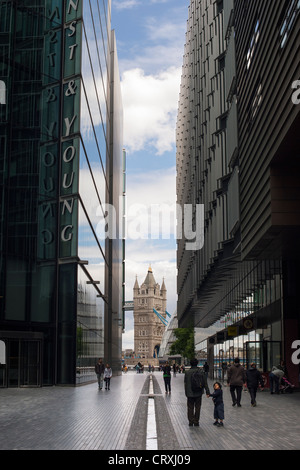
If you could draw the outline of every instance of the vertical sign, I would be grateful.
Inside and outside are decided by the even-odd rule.
[[[80,103],[81,81],[80,77],[81,67],[82,9],[82,0],[66,0],[65,5],[63,83],[62,121],[61,126],[61,174],[60,197],[60,235],[59,258],[73,257],[77,256],[78,234],[78,184],[79,162],[80,142],[79,138],[80,126]]]
[[[57,255],[61,258],[77,256],[78,193],[80,110],[80,91],[81,87],[80,74],[81,63],[82,5],[82,0],[45,0],[45,6],[44,61],[42,107],[42,131],[40,157],[39,206],[39,230],[38,259],[43,260],[55,259]]]

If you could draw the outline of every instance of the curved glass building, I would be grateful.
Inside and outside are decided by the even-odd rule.
[[[35,386],[59,384],[73,385],[94,379],[94,364],[100,356],[116,370],[121,370],[122,298],[122,241],[118,234],[112,239],[108,238],[103,230],[106,213],[106,204],[114,205],[117,215],[123,189],[122,108],[115,35],[111,28],[110,13],[111,9],[110,0],[87,1],[83,0],[6,1],[0,0],[0,15],[0,244],[0,386]]]

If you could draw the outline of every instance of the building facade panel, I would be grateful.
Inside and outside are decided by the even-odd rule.
[[[184,316],[194,304],[197,297],[197,291],[211,269],[215,256],[228,234],[226,229],[227,225],[227,203],[222,190],[224,181],[230,173],[226,159],[226,120],[227,106],[225,88],[225,78],[223,62],[226,46],[223,27],[223,10],[221,2],[206,3],[193,0],[190,4],[179,104],[177,127],[177,187],[178,203],[183,207],[185,203],[195,206],[203,203],[205,212],[204,228],[206,249],[193,252],[185,250],[186,239],[178,240],[178,301],[180,306],[178,310],[178,321],[184,323]]]
[[[178,322],[181,327],[192,325],[201,329],[201,337],[206,339],[197,346],[206,354],[213,371],[217,372],[223,361],[231,362],[238,354],[247,366],[254,359],[267,376],[273,365],[285,360],[291,378],[297,385],[299,381],[298,366],[292,359],[294,342],[299,336],[299,301],[297,297],[299,253],[297,241],[299,237],[299,163],[299,105],[292,97],[300,75],[299,62],[299,2],[293,0],[268,2],[238,0],[225,2],[207,2],[199,0],[190,2],[187,38],[183,66],[177,125],[177,195],[180,204],[205,204],[204,246],[201,250],[185,251],[185,240],[178,240],[177,264],[178,268]],[[214,83],[220,85],[212,95],[222,106],[209,109],[208,93],[212,78],[210,65],[212,55],[219,64],[219,72]],[[217,19],[214,34],[220,39],[213,42],[223,44],[219,51],[210,49],[208,43],[212,17]],[[195,53],[191,37],[199,34],[199,51]],[[198,55],[204,59],[198,70],[193,59]],[[195,90],[194,79],[200,69],[201,80]],[[193,98],[196,94],[199,113],[194,113]],[[206,60],[203,51],[210,55],[210,60]],[[217,117],[218,126],[214,126]]]
[[[271,172],[274,167],[287,174],[287,168],[291,168],[290,176],[300,173],[294,155],[295,133],[293,129],[299,124],[299,108],[292,103],[292,82],[299,77],[299,2],[290,2],[274,2],[271,11],[267,3],[252,2],[245,13],[242,2],[236,2],[236,34],[239,38],[237,54],[237,64],[239,79],[239,89],[244,91],[240,95],[239,103],[241,200],[241,226],[243,242],[243,256],[264,257],[266,245],[281,229],[284,237],[283,224],[277,223],[272,218],[273,207],[277,212],[271,189]],[[290,203],[293,221],[299,225],[299,217]],[[245,21],[240,20],[246,15],[248,24],[252,25],[250,32]],[[255,203],[257,193],[264,196]],[[284,44],[282,28],[286,31]],[[287,144],[290,150],[283,150]],[[275,254],[280,257],[280,250]],[[285,27],[286,22],[290,28]]]

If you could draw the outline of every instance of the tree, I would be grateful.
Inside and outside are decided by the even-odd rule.
[[[195,357],[195,351],[194,332],[194,328],[178,328],[174,330],[174,334],[177,339],[172,345],[170,349],[170,355],[178,354],[190,360]]]

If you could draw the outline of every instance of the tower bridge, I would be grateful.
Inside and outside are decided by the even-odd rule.
[[[143,364],[149,363],[153,365],[159,365],[158,354],[161,343],[162,337],[168,322],[167,317],[169,315],[166,310],[167,302],[167,291],[164,280],[161,286],[156,282],[151,267],[149,267],[146,277],[143,283],[140,286],[136,278],[133,290],[133,300],[125,302],[124,311],[133,311],[134,321],[134,344],[135,356],[140,358]]]

